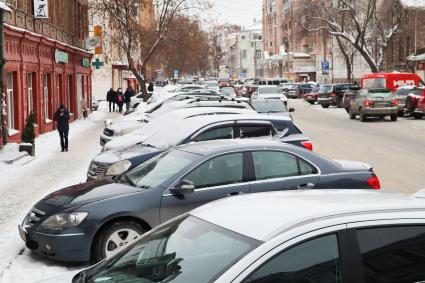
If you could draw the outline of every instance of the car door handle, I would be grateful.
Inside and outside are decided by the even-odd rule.
[[[241,191],[240,191],[238,192],[232,192],[227,194],[227,196],[232,196],[241,195],[245,193]]]
[[[315,188],[316,185],[312,183],[307,183],[305,184],[301,184],[297,186],[299,187],[296,187],[300,190],[311,189]]]

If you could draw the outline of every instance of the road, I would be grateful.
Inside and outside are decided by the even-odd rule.
[[[391,122],[388,117],[384,120],[374,119],[362,124],[358,119],[350,120],[344,109],[330,108],[325,110],[319,105],[311,105],[301,100],[289,100],[289,106],[296,109],[293,115],[296,124],[312,139],[314,146],[314,151],[320,154],[333,159],[358,160],[372,165],[380,180],[382,188],[407,193],[412,193],[425,188],[425,119],[417,120],[410,118],[401,118],[396,122]]]

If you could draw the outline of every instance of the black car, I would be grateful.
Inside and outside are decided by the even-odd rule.
[[[338,108],[342,108],[343,106],[343,100],[344,92],[353,88],[353,84],[335,84],[331,85],[328,85],[322,86],[320,90],[319,91],[318,104],[320,104],[323,108],[327,108],[330,106],[337,106]]]
[[[287,98],[304,98],[304,95],[312,92],[312,91],[316,86],[315,84],[309,83],[300,83],[296,86],[295,91],[294,97],[291,96]],[[290,95],[292,94],[290,93],[289,93]]]
[[[177,147],[153,158],[132,170],[115,178],[84,183],[57,191],[47,196],[34,205],[19,227],[21,236],[30,250],[56,260],[76,262],[80,261],[99,260],[111,254],[118,248],[132,241],[145,232],[174,217],[204,204],[218,199],[241,194],[284,190],[336,188],[349,189],[379,189],[379,181],[370,166],[357,162],[328,160],[310,151],[294,146],[275,141],[251,139],[252,140],[227,140],[203,142]]]
[[[136,132],[128,134],[118,138],[112,142],[115,147],[101,153],[93,159],[89,167],[87,175],[87,180],[93,180],[105,178],[120,174],[139,165],[149,159],[172,147],[186,143],[220,139],[239,139],[265,137],[269,137],[274,136],[282,142],[288,143],[312,150],[312,143],[293,122],[291,118],[282,115],[276,116],[272,115],[248,114],[223,114],[221,115],[209,115],[192,117],[172,121],[168,121],[166,125],[162,124],[161,128],[156,129],[152,135],[146,135],[146,128],[142,128]],[[154,120],[149,127],[154,128]]]

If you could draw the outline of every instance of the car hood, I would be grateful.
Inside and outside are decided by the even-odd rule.
[[[136,145],[128,147],[124,147],[106,151],[101,153],[94,158],[95,162],[103,164],[112,164],[118,162],[122,160],[127,160],[138,156],[150,154],[156,152],[160,152],[164,150],[160,148],[150,147],[139,144],[141,145]]]
[[[82,271],[82,270],[78,271],[73,271],[65,273],[59,276],[54,277],[36,282],[37,283],[68,283],[72,282],[72,280],[78,273]]]
[[[112,198],[116,196],[130,194],[142,191],[142,189],[126,185],[111,182],[107,180],[101,180],[97,181],[92,181],[76,185],[59,190],[50,194],[45,197],[35,205],[36,208],[47,213],[60,209],[61,210],[72,207],[76,207],[106,199]]]
[[[108,128],[112,129],[115,133],[117,130],[124,133],[128,133],[139,128],[143,127],[146,123],[138,120],[130,120],[126,121],[121,121],[111,124],[113,125]]]
[[[122,136],[116,138],[109,142],[104,146],[104,150],[109,150],[128,147],[141,143],[146,140],[149,136],[149,135],[141,133],[138,130],[137,133],[134,132],[126,134]]]

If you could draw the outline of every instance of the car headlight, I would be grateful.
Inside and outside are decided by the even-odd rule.
[[[123,131],[119,129],[115,129],[114,132],[114,136],[121,136],[122,132]]]
[[[127,171],[131,166],[132,165],[130,161],[126,160],[124,160],[116,163],[111,166],[110,166],[106,172],[106,176],[115,176],[123,173]]]
[[[44,221],[41,225],[42,227],[53,228],[57,228],[74,227],[78,225],[87,217],[88,213],[86,212],[71,212],[73,213],[68,213],[58,214],[51,216]]]

